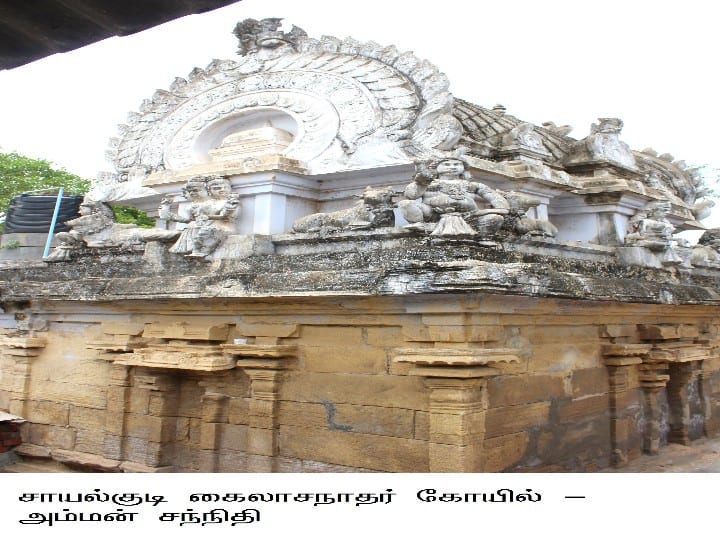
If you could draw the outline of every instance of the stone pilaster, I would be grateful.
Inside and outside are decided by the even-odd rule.
[[[113,365],[111,369],[107,391],[104,444],[103,454],[105,458],[122,461],[125,457],[126,429],[125,420],[128,400],[130,399],[130,367],[119,365]]]
[[[277,458],[279,451],[279,427],[278,423],[279,391],[283,371],[288,369],[297,355],[297,348],[293,345],[284,345],[268,343],[260,344],[231,344],[222,346],[226,355],[236,361],[238,366],[250,379],[250,397],[248,415],[248,438],[247,449],[249,456],[249,465],[253,472],[275,472],[277,468]]]
[[[201,381],[200,386],[205,386],[205,392],[201,399],[202,405],[202,423],[200,431],[200,447],[203,452],[200,462],[200,472],[217,472],[219,462],[219,448],[223,425],[227,424],[228,416],[228,408],[229,397],[211,384],[205,384]]]
[[[10,394],[9,413],[22,417],[27,418],[26,404],[29,399],[29,388],[33,359],[39,356],[46,345],[47,341],[43,334],[32,333],[3,337],[0,343],[4,355],[14,360],[12,386]]]
[[[670,411],[670,430],[668,436],[668,442],[686,445],[690,443],[689,433],[690,415],[687,387],[689,383],[696,379],[697,373],[694,367],[691,363],[669,364],[669,380],[667,386],[667,391],[668,403]]]
[[[154,469],[173,467],[173,464],[178,402],[178,382],[174,376],[151,370],[144,370],[135,373],[133,377],[136,388],[140,390],[149,390],[149,403],[148,414],[142,419],[143,427],[137,431],[144,435],[139,441],[136,435],[128,430],[128,445],[133,445],[134,454],[126,453],[137,463],[138,457],[142,458],[141,465]],[[143,446],[142,451],[138,451],[138,443]]]
[[[639,367],[641,372],[639,378],[644,397],[645,429],[643,436],[643,451],[648,454],[654,455],[658,453],[660,447],[661,433],[661,406],[659,402],[659,394],[665,387],[670,377],[665,373],[668,368],[668,364],[644,364]]]
[[[519,361],[519,351],[512,349],[471,349],[409,348],[396,350],[395,362],[407,362],[413,365],[408,375],[422,376],[429,391],[429,410],[430,424],[428,448],[430,472],[479,472],[483,470],[486,415],[488,406],[487,393],[487,378],[500,373],[499,364]]]
[[[636,451],[631,445],[633,425],[630,409],[636,398],[636,394],[630,386],[631,373],[643,362],[643,358],[651,349],[651,345],[619,344],[605,344],[602,349],[603,360],[608,370],[609,380],[610,430],[612,448],[611,459],[612,466],[619,467],[627,463],[630,455]]]

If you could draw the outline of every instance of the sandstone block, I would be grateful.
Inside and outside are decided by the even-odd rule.
[[[556,397],[561,397],[565,395],[565,388],[562,376],[536,374],[530,375],[518,375],[504,376],[489,378],[488,386],[489,407],[493,408],[510,406],[549,400]]]
[[[83,407],[79,407],[74,405],[69,405],[69,424],[74,427],[100,431],[104,429],[106,418],[106,410]]]
[[[428,395],[421,378],[384,375],[313,373],[295,373],[288,373],[280,389],[281,400],[317,403],[327,401],[334,403],[345,403],[371,405],[385,407],[397,407],[405,409],[422,410],[427,408]]]
[[[58,448],[68,450],[72,450],[75,443],[75,430],[63,427],[52,426],[36,424],[30,424],[27,442],[35,445],[52,448]]]
[[[503,340],[505,336],[505,329],[501,326],[485,326],[471,325],[466,328],[467,338],[469,342],[494,342]]]
[[[642,324],[638,326],[640,338],[644,340],[656,340],[677,339],[681,337],[679,326],[675,325],[648,325]]]
[[[74,449],[76,452],[80,452],[97,455],[98,456],[103,455],[104,447],[104,432],[95,430],[85,429],[76,429],[76,439]]]
[[[466,324],[466,315],[463,313],[453,313],[449,314],[423,314],[421,317],[422,323],[428,326],[455,326],[464,327]]]
[[[365,468],[378,471],[397,472],[428,472],[428,460],[427,443],[421,441],[356,433],[287,426],[280,426],[280,452],[282,456],[347,466]]]
[[[245,465],[247,472],[254,473],[266,473],[275,472],[277,468],[276,463],[277,458],[265,455],[253,454],[248,454],[245,459]]]
[[[150,397],[153,392],[145,389],[133,388],[130,393],[127,403],[127,411],[130,412],[140,414],[148,414]]]
[[[594,396],[578,398],[559,405],[558,410],[559,418],[561,423],[572,422],[605,416],[609,408],[609,399],[607,395]]]
[[[230,424],[221,424],[220,443],[220,447],[224,450],[229,450],[246,451],[248,446],[248,426],[237,426]]]
[[[467,445],[469,440],[475,438],[483,438],[485,431],[485,425],[486,415],[484,411],[471,411],[473,412],[445,413],[431,412],[430,417],[430,441],[433,442],[454,445]]]
[[[225,427],[221,424],[204,422],[203,423],[200,429],[200,449],[205,450],[217,450],[220,442],[222,428]]]
[[[410,320],[403,323],[402,332],[404,341],[411,342],[428,342],[435,341],[431,338],[429,328],[419,320]]]
[[[299,326],[295,324],[273,324],[269,323],[263,324],[237,324],[237,333],[242,336],[264,336],[281,338],[298,337],[299,333]]]
[[[550,402],[539,402],[532,404],[498,408],[492,408],[487,411],[486,424],[486,438],[491,438],[523,431],[534,426],[542,426],[548,423],[550,410]]]
[[[478,443],[473,445],[460,446],[433,442],[428,443],[429,465],[430,472],[437,473],[481,472],[482,452],[481,440]]]
[[[607,393],[609,389],[608,369],[603,366],[598,368],[590,368],[573,371],[571,380],[573,396],[580,396],[594,394]]]
[[[256,472],[248,464],[248,457],[245,452],[225,450],[217,456],[217,466],[220,471],[232,473]],[[257,472],[271,472],[262,470]]]
[[[592,341],[575,341],[556,335],[557,341],[548,343],[532,343],[532,356],[529,363],[528,370],[534,372],[557,373],[557,374],[568,373],[574,370],[599,366],[599,343]]]
[[[144,439],[150,442],[159,443],[169,442],[175,440],[175,430],[176,426],[174,418],[167,418],[145,415],[131,414],[127,414],[125,422],[127,436],[138,439]]]
[[[391,347],[402,346],[404,343],[404,338],[402,328],[397,326],[395,327],[370,327],[366,329],[366,343],[371,346],[378,347]]]
[[[529,436],[527,432],[522,432],[488,439],[484,440],[483,461],[483,472],[501,472],[510,468],[521,460],[527,450],[529,440]]]
[[[461,343],[466,341],[466,329],[462,326],[451,326],[429,325],[427,327],[429,336],[432,341],[441,342],[450,342]]]
[[[277,435],[275,429],[267,429],[252,427],[248,429],[247,440],[247,444],[246,448],[249,455],[270,456],[274,456],[277,452],[276,448],[277,444]]]
[[[301,332],[301,338],[300,345],[306,347],[312,346],[333,347],[347,347],[362,344],[362,328],[358,327],[336,326],[311,326],[303,325]]]
[[[39,401],[31,400],[26,403],[27,416],[26,419],[31,422],[41,424],[48,424],[66,427],[69,423],[69,405],[66,403],[60,403],[49,401]]]
[[[612,338],[623,337],[629,337],[635,335],[636,331],[636,326],[628,324],[610,324],[600,327],[600,337]]]
[[[334,404],[327,401],[323,403],[311,403],[281,402],[278,415],[278,422],[283,425],[305,426],[332,430],[347,431],[406,438],[412,438],[414,427],[414,411],[396,408],[342,404]]]
[[[113,335],[117,335],[138,336],[142,334],[145,327],[144,323],[137,323],[118,321],[107,321],[100,324],[100,328],[102,333]]]
[[[248,398],[230,398],[228,405],[228,422],[231,424],[248,424]]]
[[[33,389],[33,395],[41,396],[44,400],[62,403],[72,403],[78,406],[82,406],[90,408],[104,408],[106,405],[106,395],[107,387],[88,384],[83,384],[56,382],[52,380],[42,380],[37,389]],[[39,375],[37,380],[41,380]]]
[[[303,367],[307,371],[335,373],[385,373],[387,366],[387,354],[385,350],[377,347],[357,346],[353,347],[303,347],[301,351],[301,358]]]
[[[430,437],[430,413],[423,411],[415,411],[414,430],[414,434],[413,438],[421,440],[429,441]]]
[[[146,412],[151,415],[156,416],[168,416],[176,414],[179,404],[179,398],[176,393],[169,394],[161,392],[149,391],[144,399],[139,395],[137,396],[139,409],[132,412],[140,412],[144,402]]]
[[[122,447],[124,443],[124,437],[105,433],[103,441],[103,456],[108,459],[120,460],[122,457]]]

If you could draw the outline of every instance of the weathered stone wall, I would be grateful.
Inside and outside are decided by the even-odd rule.
[[[713,306],[667,306],[472,294],[361,298],[191,299],[160,303],[151,301],[48,303],[36,306],[14,324],[6,314],[4,344],[0,365],[0,406],[27,419],[21,450],[32,455],[48,455],[60,461],[109,470],[265,472],[342,471],[586,471],[624,462],[669,441],[682,442],[720,432],[720,356],[717,338],[720,317]]]

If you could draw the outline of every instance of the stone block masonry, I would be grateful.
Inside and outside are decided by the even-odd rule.
[[[155,302],[132,300],[120,306],[102,302],[69,302],[40,314],[47,323],[43,332],[17,330],[4,341],[0,400],[21,409],[28,421],[25,442],[17,451],[83,465],[88,470],[206,472],[299,472],[309,470],[419,472],[592,471],[612,464],[620,466],[644,452],[653,452],[668,441],[686,443],[699,436],[714,436],[720,423],[720,377],[716,331],[720,321],[713,306],[677,306],[669,314],[664,306],[472,294],[416,295],[410,305],[403,297],[339,298],[210,299]],[[158,365],[156,353],[170,347],[185,354],[206,354],[215,360],[176,365],[171,360]],[[5,450],[21,444],[18,426],[2,425],[1,446]],[[432,329],[450,321],[455,342]],[[658,408],[657,391],[667,395],[668,415]],[[135,336],[118,351],[114,348],[130,328]],[[652,320],[654,325],[626,323],[631,320]],[[58,354],[57,342],[73,354]],[[113,317],[113,325],[93,322]],[[51,381],[49,373],[62,374]]]

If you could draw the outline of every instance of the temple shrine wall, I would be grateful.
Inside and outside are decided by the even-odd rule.
[[[3,316],[3,352],[0,362],[0,408],[27,419],[19,452],[93,470],[205,472],[340,472],[375,471],[410,472],[590,471],[622,463],[671,442],[687,443],[696,438],[716,435],[720,429],[720,351],[717,336],[720,320],[715,307],[630,304],[478,294],[360,298],[179,299],[175,301],[75,302],[47,302],[26,314]]]

